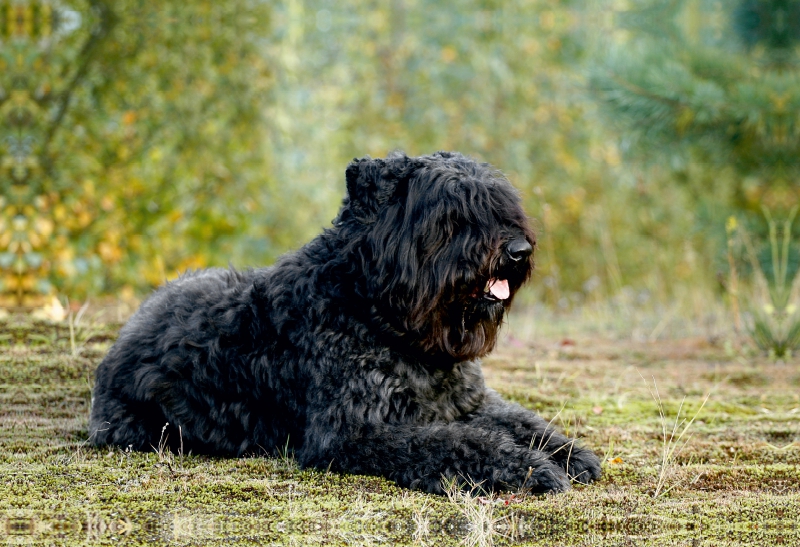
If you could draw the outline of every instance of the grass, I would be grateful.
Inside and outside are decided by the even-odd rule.
[[[0,499],[0,542],[17,545],[135,544],[232,545],[509,545],[788,545],[800,543],[800,369],[796,360],[777,361],[734,345],[718,327],[702,327],[700,335],[671,338],[666,334],[689,328],[671,323],[650,338],[659,319],[651,319],[644,336],[575,324],[575,317],[537,317],[547,328],[531,327],[528,315],[513,316],[504,340],[483,365],[487,382],[506,397],[540,413],[562,429],[568,428],[605,459],[602,479],[559,496],[490,495],[453,491],[450,498],[404,490],[381,478],[335,474],[319,470],[299,470],[289,450],[280,458],[259,457],[220,459],[170,452],[164,445],[145,453],[93,447],[86,442],[93,370],[115,339],[119,324],[94,321],[89,328],[85,316],[55,323],[18,316],[0,320]]]
[[[653,493],[654,497],[665,494],[678,484],[669,484],[672,475],[676,468],[677,459],[690,442],[691,434],[684,440],[687,433],[709,399],[711,392],[706,395],[701,405],[692,418],[687,421],[682,413],[686,397],[681,400],[671,429],[655,379],[653,379],[653,387],[647,386],[649,392],[657,406],[661,423],[662,443],[657,484]]]
[[[728,288],[737,331],[743,331],[740,313],[740,301],[744,304],[750,318],[745,327],[752,340],[761,348],[768,351],[776,359],[791,358],[792,352],[800,346],[800,315],[797,304],[800,288],[800,278],[796,271],[790,272],[789,263],[790,251],[793,246],[792,235],[792,225],[799,210],[796,206],[782,222],[776,221],[766,208],[763,210],[769,231],[769,249],[771,257],[771,275],[767,275],[758,259],[754,243],[747,230],[738,224],[735,217],[730,217],[726,226],[728,234],[728,258],[730,273]],[[749,298],[740,298],[740,293],[737,270],[733,256],[737,241],[743,247],[753,274]]]
[[[469,547],[488,547],[494,544],[495,537],[499,534],[498,529],[500,524],[507,520],[508,516],[495,518],[495,500],[493,496],[486,495],[479,484],[472,484],[467,488],[460,488],[456,479],[443,480],[443,487],[451,504],[458,508],[459,512],[466,520],[466,526],[467,532],[463,542]]]

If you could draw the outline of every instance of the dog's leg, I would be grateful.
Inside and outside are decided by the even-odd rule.
[[[481,428],[504,431],[511,435],[516,442],[529,447],[533,450],[546,452],[553,461],[565,470],[571,479],[581,483],[590,483],[600,476],[600,460],[592,451],[578,446],[575,439],[567,437],[556,431],[552,425],[536,414],[518,405],[504,401],[494,390],[487,390],[486,402],[481,408],[465,417],[466,422]]]
[[[434,493],[443,493],[442,479],[455,479],[460,484],[475,484],[487,491],[527,489],[536,492],[559,492],[569,489],[569,481],[563,470],[552,462],[545,453],[531,450],[518,444],[505,432],[486,430],[460,422],[420,425],[405,425],[369,424],[348,435],[332,434],[327,430],[313,428],[321,434],[316,435],[310,429],[303,447],[297,455],[301,465],[344,472],[383,475],[395,481],[401,486],[419,489]]]
[[[149,451],[157,448],[165,425],[168,421],[156,404],[127,405],[112,397],[102,395],[94,401],[89,426],[90,442],[98,446],[107,445],[114,445],[139,451]]]

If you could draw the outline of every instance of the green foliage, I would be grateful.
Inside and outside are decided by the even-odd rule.
[[[231,252],[236,237],[251,231],[251,215],[260,205],[249,198],[264,182],[262,105],[273,81],[268,63],[258,49],[258,33],[270,13],[261,3],[94,1],[63,4],[44,2],[0,2],[4,22],[0,57],[2,130],[2,229],[0,262],[4,267],[3,290],[22,299],[23,294],[50,291],[52,286],[76,294],[96,293],[117,288],[123,283],[155,284],[164,280],[167,271],[205,265]]]
[[[762,205],[786,211],[798,202],[800,181],[800,127],[796,113],[800,108],[800,78],[789,62],[794,61],[784,45],[754,50],[757,38],[743,36],[750,12],[756,8],[773,15],[772,22],[782,36],[781,15],[787,7],[796,8],[795,2],[769,2],[747,1],[736,4],[723,4],[702,0],[671,2],[664,0],[638,0],[625,21],[628,33],[611,45],[592,77],[592,87],[609,115],[638,145],[638,151],[649,155],[660,149],[679,156],[678,171],[690,162],[732,169],[734,190],[727,205],[735,210],[749,210],[759,215]],[[775,49],[782,53],[775,58]]]
[[[624,30],[599,57],[600,61],[592,74],[591,86],[605,113],[623,133],[634,155],[656,163],[670,162],[674,179],[682,182],[693,197],[698,229],[718,230],[729,214],[728,233],[728,289],[737,329],[742,329],[739,305],[743,304],[748,315],[747,328],[757,345],[782,358],[800,343],[800,326],[792,293],[796,276],[798,250],[790,228],[800,200],[800,136],[800,85],[793,19],[786,17],[800,12],[800,3],[793,0],[745,0],[730,4],[701,0],[637,0],[620,19]],[[780,245],[770,210],[785,219]],[[734,253],[746,249],[745,268],[738,268]],[[725,248],[720,244],[714,254],[719,256]],[[743,225],[752,226],[753,239]],[[745,274],[740,287],[739,275]]]
[[[571,2],[471,0],[454,7],[432,0],[355,1],[303,0],[272,4],[251,0],[177,2],[0,0],[0,291],[20,304],[37,295],[57,293],[79,298],[96,294],[142,292],[190,267],[262,265],[309,239],[332,219],[343,195],[343,169],[354,156],[381,156],[398,147],[413,155],[452,148],[496,164],[518,186],[539,230],[538,286],[544,299],[565,306],[606,298],[633,284],[663,300],[711,279],[724,230],[703,231],[720,216],[716,202],[753,204],[766,199],[760,167],[743,178],[735,168],[708,168],[703,142],[722,143],[746,165],[763,157],[762,168],[780,160],[789,181],[796,155],[792,136],[781,147],[760,138],[779,126],[794,136],[794,120],[768,109],[778,101],[785,112],[792,112],[797,87],[788,75],[755,76],[712,47],[676,56],[659,72],[656,61],[668,54],[631,33],[629,22],[666,20],[642,14],[639,3],[600,2],[586,6]],[[629,80],[687,104],[679,140],[693,144],[695,159],[675,168],[669,156],[639,166],[621,163],[629,141],[608,130],[607,118],[589,98],[586,73],[601,60]],[[646,117],[650,133],[677,139],[675,111],[656,116],[660,101],[642,102],[628,88],[610,85],[603,88],[618,120]],[[745,124],[750,145],[735,144],[725,128],[732,106],[754,112]],[[746,73],[751,89],[735,84],[736,71]],[[622,44],[606,57],[597,57],[613,42]],[[653,36],[666,36],[672,29],[655,28]]]
[[[769,228],[769,251],[771,267],[767,273],[762,268],[752,241],[746,230],[733,220],[728,224],[729,232],[737,232],[742,245],[745,249],[755,277],[755,290],[747,303],[752,319],[748,327],[749,332],[756,345],[777,358],[791,357],[793,351],[800,346],[800,310],[798,306],[798,290],[800,286],[800,278],[797,267],[790,268],[790,253],[793,240],[792,233],[792,225],[798,211],[796,207],[782,223],[778,224],[765,209],[766,222]]]

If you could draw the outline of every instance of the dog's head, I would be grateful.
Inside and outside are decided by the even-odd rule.
[[[357,158],[346,168],[347,196],[335,224],[350,240],[351,256],[356,255],[362,275],[359,293],[369,301],[372,314],[384,322],[384,327],[425,352],[441,352],[461,361],[482,356],[493,348],[505,312],[517,291],[532,273],[535,237],[520,203],[518,193],[502,175],[486,163],[480,163],[457,153],[439,152],[432,155],[412,158],[398,152],[384,159]]]

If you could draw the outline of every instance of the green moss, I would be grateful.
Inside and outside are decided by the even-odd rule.
[[[495,544],[557,545],[618,544],[635,535],[648,545],[745,545],[798,543],[800,465],[798,401],[790,391],[791,367],[758,361],[707,362],[683,353],[673,360],[656,347],[617,344],[613,360],[604,352],[563,355],[500,349],[485,364],[486,381],[506,396],[540,412],[605,456],[604,476],[594,485],[578,486],[564,495],[531,497],[519,493],[471,501],[489,520],[481,526],[464,506],[444,498],[401,489],[381,478],[299,470],[291,459],[253,458],[227,459],[90,448],[85,442],[93,371],[112,341],[115,329],[101,325],[73,351],[68,328],[58,324],[17,321],[0,327],[0,331],[10,333],[0,351],[0,539],[6,543],[71,545],[79,542],[189,545],[291,543],[302,545],[394,544],[401,545],[458,545],[478,540],[479,529]],[[677,433],[698,410],[707,392],[711,396],[682,440],[663,472],[665,487],[657,498],[653,496],[662,473],[663,425],[671,433],[677,417]],[[642,376],[656,384],[665,414],[664,422]],[[641,362],[648,362],[646,374],[636,371]]]

